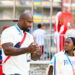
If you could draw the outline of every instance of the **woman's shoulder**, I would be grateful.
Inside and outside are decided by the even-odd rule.
[[[63,51],[56,53],[55,56],[60,56],[64,55],[64,51]]]

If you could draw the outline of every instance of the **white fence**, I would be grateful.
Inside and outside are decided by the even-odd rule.
[[[56,44],[54,42],[54,35],[53,34],[51,35],[49,34],[45,36],[44,43],[44,60],[50,60],[56,52]]]

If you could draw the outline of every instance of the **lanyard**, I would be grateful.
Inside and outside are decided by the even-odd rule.
[[[25,31],[24,36],[22,40],[19,44],[21,47],[21,45],[25,39],[26,37],[26,33]],[[22,32],[21,31],[17,25],[15,25],[16,28],[21,35],[22,35]]]
[[[72,67],[73,68],[74,68],[72,63],[68,55],[67,54],[66,52],[65,54],[69,62]]]
[[[54,55],[54,75],[56,75],[56,57]]]
[[[17,25],[15,25],[16,28],[21,35],[23,34]]]

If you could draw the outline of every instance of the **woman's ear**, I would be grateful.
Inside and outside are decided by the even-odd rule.
[[[75,47],[74,46],[73,51],[75,51]]]

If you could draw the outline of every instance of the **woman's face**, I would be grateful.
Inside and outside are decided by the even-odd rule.
[[[73,50],[74,46],[73,42],[71,38],[67,38],[65,41],[64,48],[65,51],[68,51]]]

